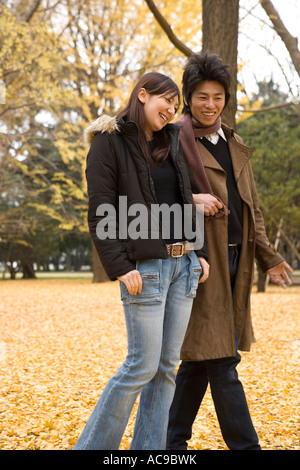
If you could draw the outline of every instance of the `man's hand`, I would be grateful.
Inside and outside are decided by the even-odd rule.
[[[216,214],[222,207],[222,205],[218,199],[212,195],[210,194],[205,194],[199,193],[201,194],[193,194],[193,198],[194,202],[195,205],[199,204],[203,204],[204,206],[204,215],[207,216],[211,215],[212,216]]]
[[[293,272],[293,270],[289,264],[285,261],[284,261],[266,271],[269,276],[271,281],[285,288],[287,287],[286,283],[291,286],[292,282],[288,275],[287,271],[292,272]]]
[[[207,279],[209,276],[209,272],[210,266],[204,258],[200,257],[198,258],[202,268],[202,274],[199,280],[199,283],[204,283]]]
[[[132,295],[140,294],[142,291],[142,278],[138,270],[133,270],[123,275],[118,277],[118,280],[122,281],[126,286],[129,293]]]

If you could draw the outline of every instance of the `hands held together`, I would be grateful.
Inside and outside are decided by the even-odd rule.
[[[193,194],[193,198],[195,206],[196,205],[203,205],[204,207],[204,215],[207,216],[212,216],[216,214],[222,207],[222,205],[218,199],[214,196],[210,194],[204,194],[200,193],[198,194]]]

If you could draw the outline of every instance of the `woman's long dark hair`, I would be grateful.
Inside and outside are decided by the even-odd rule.
[[[153,144],[154,149],[150,153],[150,147],[147,141],[145,131],[146,126],[143,105],[138,98],[138,93],[141,88],[143,88],[151,95],[160,95],[171,94],[171,97],[180,96],[179,88],[173,80],[163,74],[156,72],[150,72],[142,76],[133,89],[128,102],[125,108],[117,114],[117,118],[124,118],[125,120],[132,121],[136,123],[140,132],[140,144],[144,154],[149,162],[158,164],[163,162],[168,156],[170,148],[170,140],[165,127],[161,130],[153,133]]]

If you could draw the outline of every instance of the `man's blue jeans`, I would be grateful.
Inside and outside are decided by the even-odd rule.
[[[154,449],[158,450],[166,448],[166,437],[170,406],[173,398],[175,386],[175,370],[179,361],[180,351],[190,316],[193,299],[196,294],[200,272],[200,264],[195,252],[177,258],[148,260],[137,263],[137,268],[140,272],[143,280],[142,293],[135,296],[128,293],[125,284],[120,283],[122,299],[125,313],[128,342],[128,353],[124,363],[117,372],[109,381],[100,398],[74,448],[75,450],[118,449],[134,404],[140,392],[141,393],[131,450]]]
[[[241,358],[237,351],[235,357],[193,362],[182,362],[179,368],[176,379],[176,389],[174,399],[170,411],[167,446],[168,449],[187,449],[187,442],[191,437],[193,424],[207,389],[209,383],[214,404],[223,437],[230,450],[260,450],[257,435],[252,423],[243,387],[239,379],[236,368]],[[238,248],[229,248],[229,266],[232,285],[233,285],[238,263]]]

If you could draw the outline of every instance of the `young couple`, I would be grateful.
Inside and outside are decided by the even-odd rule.
[[[290,267],[271,247],[266,236],[249,161],[251,152],[234,132],[222,124],[220,114],[229,100],[229,72],[217,55],[193,55],[187,63],[183,77],[184,117],[175,123],[171,123],[179,106],[179,89],[171,79],[160,73],[147,73],[136,83],[126,107],[114,118],[102,116],[89,126],[86,133],[89,149],[86,172],[89,200],[88,219],[90,232],[103,266],[111,280],[119,279],[127,329],[128,353],[123,364],[107,384],[75,446],[75,450],[118,449],[135,401],[140,393],[140,401],[130,450],[186,449],[194,420],[209,381],[223,435],[229,449],[259,449],[258,439],[252,424],[242,386],[237,376],[236,367],[240,359],[236,347],[249,351],[252,332],[249,305],[254,248],[258,263],[279,283],[290,282],[286,272]],[[138,204],[145,208],[150,222],[152,205],[175,207],[192,206],[189,223],[197,233],[197,204],[201,204],[205,215],[205,241],[202,247],[194,246],[195,239],[186,235],[184,216],[170,217],[168,235],[162,232],[163,219],[157,220],[155,231],[149,222],[138,234],[128,231],[128,237],[97,237],[97,225],[104,221],[105,212],[100,208],[113,206],[117,210],[121,198],[125,196],[130,210]],[[182,359],[177,378],[175,370],[180,358]],[[119,232],[119,219],[112,221]]]

